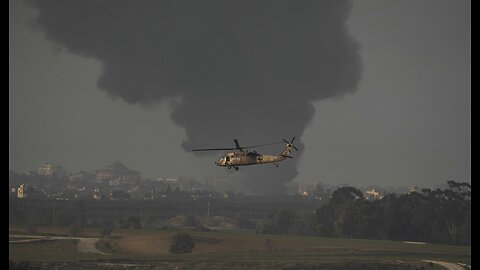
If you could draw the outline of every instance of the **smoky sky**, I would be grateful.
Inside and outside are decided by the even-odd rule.
[[[196,148],[233,146],[233,139],[238,138],[240,142],[258,144],[296,136],[295,144],[300,151],[292,154],[299,158],[304,148],[301,136],[315,114],[312,101],[342,96],[355,91],[361,76],[360,46],[350,35],[346,24],[351,8],[350,1],[226,1],[180,1],[27,1],[26,3],[38,10],[38,16],[32,23],[52,42],[74,54],[98,60],[103,66],[97,86],[113,98],[119,98],[130,104],[154,105],[165,99],[172,99],[172,121],[186,130],[186,140],[182,145],[186,152]],[[284,183],[292,180],[298,173],[296,166],[297,159],[290,159],[281,163],[279,168],[242,168],[239,174],[247,192],[260,194],[284,192]]]

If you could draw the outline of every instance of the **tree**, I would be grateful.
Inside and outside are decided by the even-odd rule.
[[[353,237],[356,238],[379,239],[385,239],[384,222],[384,213],[379,201],[358,200],[354,202],[353,212],[352,214],[354,218],[355,222],[353,225]]]
[[[466,208],[469,208],[465,202],[460,200],[452,199],[447,194],[446,199],[439,200],[438,206],[435,210],[438,217],[442,222],[448,234],[450,244],[458,244],[462,233],[460,231],[462,224],[465,220],[466,214],[467,213]]]
[[[316,217],[314,213],[310,212],[307,213],[297,214],[293,222],[289,228],[288,234],[295,235],[297,235],[312,236],[317,234],[316,229]]]
[[[322,185],[322,184],[318,183],[315,187],[311,192],[311,194],[312,196],[324,199],[324,198],[327,199],[327,195],[328,195],[325,191]]]
[[[363,193],[359,190],[353,187],[341,187],[333,192],[332,197],[329,202],[330,204],[337,205],[337,206],[342,204],[348,201],[351,201],[359,199],[363,199]]]
[[[334,219],[335,219],[334,223],[335,231],[338,236],[344,236],[348,238],[353,238],[354,227],[357,221],[355,217],[355,205],[353,201],[349,201],[340,205],[334,212]]]
[[[140,218],[138,217],[129,217],[127,220],[127,221],[129,225],[129,227],[133,228],[134,229],[141,229],[141,227]]]
[[[107,238],[111,236],[112,232],[112,228],[108,227],[107,227],[103,229],[101,233],[101,236],[105,238]]]
[[[77,220],[76,222],[83,226],[87,225],[86,214],[85,202],[83,201],[79,201],[78,203]]]
[[[244,214],[236,214],[235,217],[235,221],[238,228],[245,229],[255,229],[256,225],[255,223],[248,219],[248,217]]]
[[[188,215],[185,217],[184,226],[195,227],[197,224],[197,222],[194,216],[190,215]]]
[[[334,236],[334,210],[335,210],[333,206],[329,204],[327,204],[320,207],[321,208],[315,210],[316,226],[316,232],[321,236],[326,237],[330,237]]]
[[[424,188],[421,193],[415,192],[398,196],[394,194],[388,194],[381,200],[370,202],[362,199],[361,192],[355,188],[345,187],[337,189],[333,194],[329,203],[315,210],[316,224],[317,233],[323,236],[329,236],[392,240],[415,241],[456,244],[471,244],[471,185],[467,183],[459,183],[450,180],[448,184],[450,188],[443,190],[439,189],[433,190]]]
[[[195,245],[194,241],[190,234],[178,234],[173,237],[173,242],[169,249],[171,253],[175,254],[179,254],[190,253],[192,252]]]
[[[264,234],[287,234],[291,226],[294,222],[295,218],[295,213],[291,210],[283,209],[279,211],[275,210],[269,213],[267,222],[264,227],[261,231]]]
[[[127,220],[121,219],[119,222],[119,224],[121,228],[128,228],[139,229],[141,228],[140,219],[140,218],[132,216],[131,216],[126,219]]]
[[[9,260],[9,269],[12,270],[34,270],[41,269],[40,266],[37,266],[31,265],[31,263],[27,261],[13,261]]]
[[[75,224],[71,224],[68,231],[68,235],[71,236],[78,236],[82,235],[84,231],[84,228],[81,224],[77,223],[73,223]]]
[[[361,191],[352,187],[341,187],[333,192],[328,204],[324,205],[315,211],[316,223],[316,232],[322,236],[330,237],[336,235],[340,236],[353,237],[353,233],[355,222],[357,221],[355,217],[355,202],[359,200],[363,201],[363,195]]]

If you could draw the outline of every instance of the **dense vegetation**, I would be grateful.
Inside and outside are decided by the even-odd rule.
[[[152,227],[162,227],[166,220],[179,215],[187,216],[189,220],[193,217],[197,219],[206,218],[208,210],[208,201],[210,201],[210,216],[224,216],[234,219],[239,228],[248,229],[255,229],[256,223],[264,219],[271,210],[278,208],[288,208],[298,214],[311,211],[322,204],[321,201],[294,196],[232,196],[228,198],[206,198],[194,199],[188,194],[181,192],[177,194],[173,193],[170,197],[154,200],[53,200],[29,198],[25,199],[9,198],[9,224],[13,225],[34,226],[70,226],[75,223],[94,227],[118,227],[129,228]]]
[[[471,244],[470,234],[471,230],[471,209],[470,192],[456,192],[453,188],[449,190],[425,190],[421,193],[415,192],[399,196],[389,195],[381,200],[372,202],[345,197],[338,201],[333,200],[327,205],[320,208],[318,230],[322,236],[339,236],[351,238],[385,239],[392,240],[404,240],[458,244]],[[336,190],[343,196],[348,195],[348,189]]]
[[[294,196],[243,196],[209,199],[205,198],[195,199],[188,195],[180,193],[161,200],[146,201],[140,200],[107,200],[103,201],[85,200],[62,201],[39,199],[24,199],[10,198],[9,207],[9,224],[28,226],[33,232],[36,226],[50,225],[69,227],[71,235],[82,234],[82,227],[88,226],[105,228],[109,235],[115,227],[126,228],[163,227],[166,220],[179,215],[184,215],[189,224],[203,225],[199,218],[206,218],[208,201],[210,201],[210,215],[228,217],[235,221],[237,228],[254,229],[263,234],[278,234],[301,235],[348,238],[412,241],[467,245],[471,245],[471,184],[448,181],[449,189],[427,189],[402,195],[390,194],[379,200],[370,201],[365,199],[361,191],[352,187],[341,187],[333,192],[328,202]]]
[[[369,201],[364,199],[362,192],[352,187],[343,187],[336,190],[327,204],[315,210],[311,215],[301,216],[296,215],[292,210],[285,209],[272,211],[260,228],[260,233],[277,234],[293,234],[316,235],[327,237],[355,238],[428,242],[467,245],[471,245],[471,186],[467,183],[460,183],[448,181],[450,188],[444,190],[438,189],[433,191],[429,189],[424,189],[420,192],[413,192],[401,195],[388,194],[382,200]]]

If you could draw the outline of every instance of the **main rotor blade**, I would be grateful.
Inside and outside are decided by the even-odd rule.
[[[280,141],[277,141],[279,142],[276,142],[264,144],[251,146],[243,147],[242,148],[246,149],[250,148],[259,147],[265,146],[279,144],[284,142]]]
[[[212,151],[229,150],[233,150],[237,149],[240,150],[257,147],[261,147],[265,146],[279,144],[284,142],[280,141],[271,143],[256,145],[252,146],[242,147],[240,146],[237,139],[234,139],[234,140],[236,147],[234,148],[213,148],[201,149],[197,149],[191,150],[195,152],[202,151]]]
[[[204,151],[213,151],[228,150],[233,150],[237,148],[210,148],[208,149],[196,149],[192,150],[193,152]]]
[[[295,137],[293,137],[290,143],[290,144],[294,144],[293,143],[295,139]]]
[[[242,146],[241,148],[237,139],[234,139],[234,142],[236,146],[236,150],[237,149],[241,150],[242,148]]]

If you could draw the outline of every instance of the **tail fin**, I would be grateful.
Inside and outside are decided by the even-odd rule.
[[[287,144],[286,148],[285,148],[281,154],[281,156],[289,158],[293,158],[290,155],[290,154],[292,147],[292,146]]]
[[[291,150],[293,148],[298,151],[298,150],[293,144],[294,139],[295,141],[295,137],[293,137],[293,138],[289,143],[287,140],[283,139],[287,144],[285,148],[281,154],[281,156],[282,156],[289,158],[293,158],[290,156]]]

